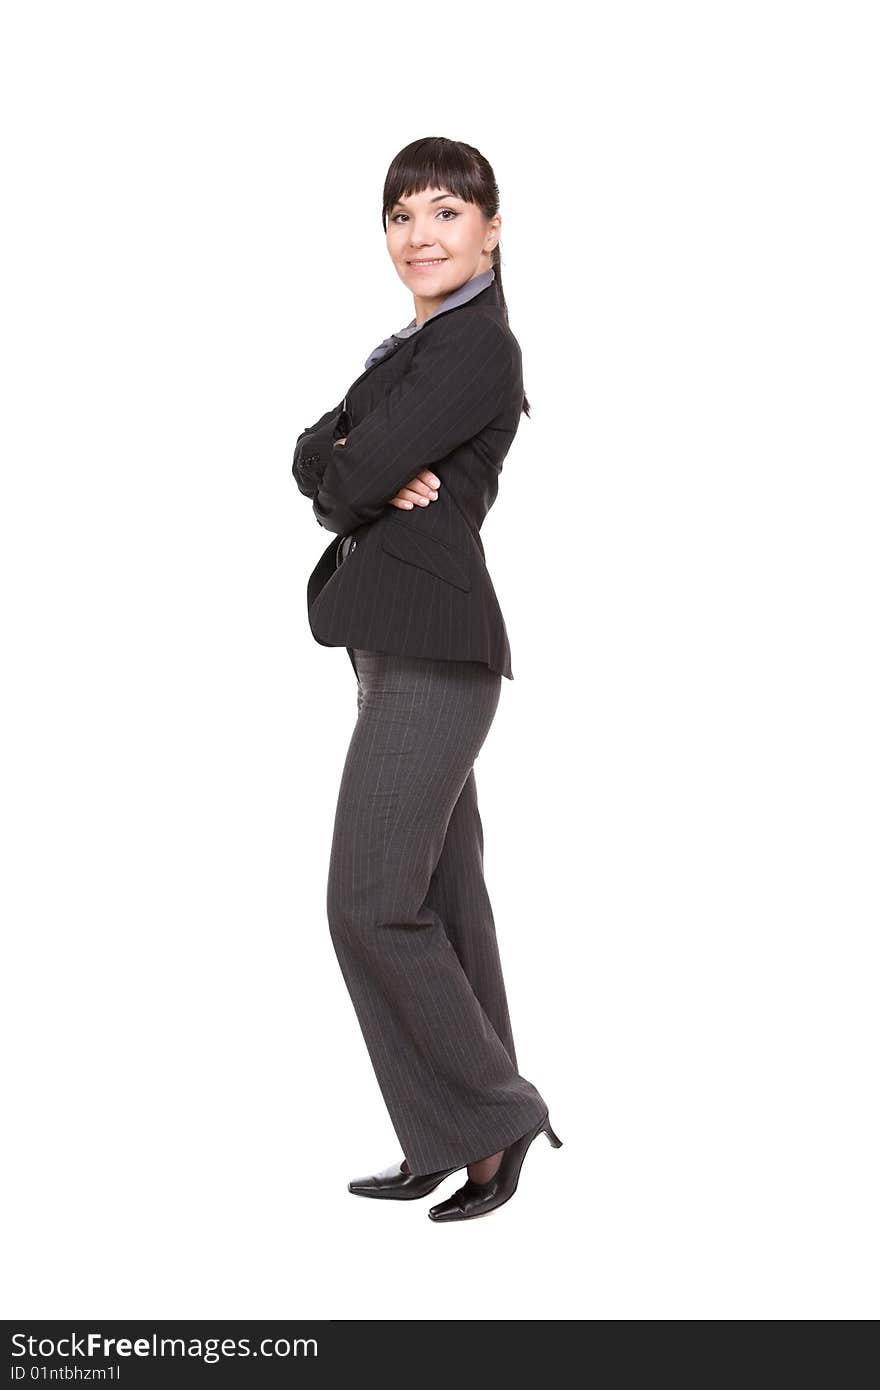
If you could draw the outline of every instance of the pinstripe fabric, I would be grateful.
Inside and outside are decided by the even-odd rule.
[[[297,438],[292,468],[299,490],[310,498],[318,522],[334,535],[309,576],[307,587],[308,618],[313,636],[320,644],[423,657],[477,661],[513,680],[510,645],[503,614],[487,566],[480,529],[497,496],[501,469],[521,421],[523,397],[522,359],[493,282],[479,292],[429,319],[371,366],[350,387],[342,403]],[[388,503],[417,473],[430,468],[441,480],[437,499],[407,512]],[[340,536],[353,536],[358,542],[342,567],[336,563]]]
[[[386,1106],[412,1173],[426,1173],[480,1159],[507,1146],[542,1118],[548,1107],[535,1087],[518,1072],[492,910],[483,876],[483,837],[473,766],[494,719],[502,678],[483,663],[396,655],[349,648],[358,678],[357,718],[342,774],[333,833],[327,892],[330,934]]]
[[[430,317],[433,321],[439,315],[467,302],[495,281],[495,270],[491,266],[484,271],[477,274],[446,296]],[[364,367],[369,368],[396,349],[400,342],[420,330],[421,326],[414,317],[406,326],[380,343],[368,356]]]

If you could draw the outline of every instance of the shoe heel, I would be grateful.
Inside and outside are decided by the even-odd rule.
[[[548,1140],[554,1148],[558,1148],[562,1146],[562,1142],[553,1130],[548,1117],[543,1127],[543,1131],[547,1136]]]

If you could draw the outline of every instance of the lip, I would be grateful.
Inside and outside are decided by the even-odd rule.
[[[428,260],[411,260],[407,261],[408,266],[417,270],[427,270],[436,268],[441,264],[447,263],[448,258],[436,258]]]

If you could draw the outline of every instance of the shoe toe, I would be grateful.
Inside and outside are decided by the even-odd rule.
[[[429,1215],[433,1220],[442,1221],[462,1220],[471,1218],[493,1209],[498,1203],[495,1182],[479,1183],[469,1179],[453,1193],[446,1200],[430,1208]]]
[[[456,1205],[454,1208],[450,1201],[446,1201],[430,1208],[428,1214],[431,1219],[437,1221],[441,1221],[450,1219],[450,1214],[453,1210],[459,1211]]]
[[[460,1219],[466,1215],[466,1207],[462,1200],[464,1189],[460,1188],[443,1201],[432,1206],[429,1210],[429,1215],[431,1219],[439,1221]]]
[[[398,1162],[375,1174],[368,1175],[351,1180],[348,1184],[348,1191],[356,1193],[371,1192],[381,1187],[399,1185],[407,1176],[402,1171]]]

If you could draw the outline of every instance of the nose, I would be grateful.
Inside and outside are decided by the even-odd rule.
[[[410,239],[410,245],[412,250],[421,250],[434,248],[437,244],[434,240],[432,235],[433,227],[429,224],[427,231],[422,231],[419,223],[415,219],[411,225]]]

